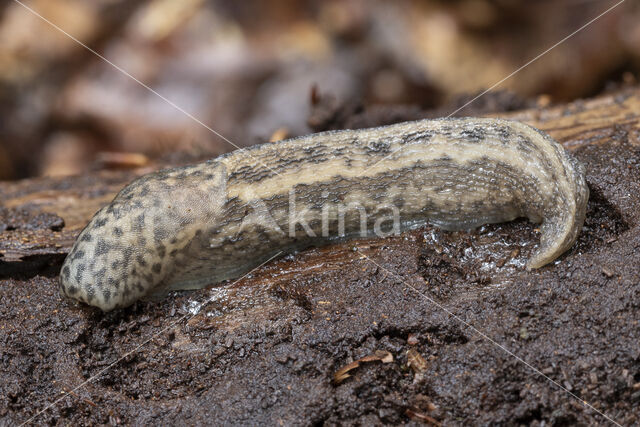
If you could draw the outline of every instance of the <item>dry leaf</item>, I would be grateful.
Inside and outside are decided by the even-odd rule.
[[[412,368],[412,369],[416,374],[425,372],[428,367],[427,361],[423,357],[416,349],[412,348],[407,351],[407,365]]]
[[[441,426],[441,423],[432,417],[422,412],[409,408],[405,412],[407,416],[411,419],[415,421],[419,421],[437,426]]]
[[[286,139],[289,135],[289,131],[286,127],[282,127],[280,128],[279,128],[275,131],[273,133],[269,139],[270,142],[275,142]]]
[[[143,154],[139,153],[109,152],[99,152],[96,158],[97,163],[101,165],[104,168],[117,169],[124,168],[136,168],[144,166],[149,163],[148,157]]]
[[[340,369],[334,374],[333,379],[333,383],[337,385],[343,382],[343,381],[351,376],[349,373],[350,371],[359,367],[361,363],[372,362],[379,361],[383,363],[389,363],[393,362],[393,355],[388,351],[381,350],[377,350],[372,354],[364,357],[352,362]]]

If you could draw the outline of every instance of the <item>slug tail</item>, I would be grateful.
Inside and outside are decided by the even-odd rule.
[[[554,216],[544,219],[541,229],[540,245],[528,261],[526,267],[529,270],[540,268],[555,260],[569,249],[575,243],[584,223],[586,206],[580,206],[576,209],[572,209],[572,214]],[[586,197],[583,203],[586,205]]]

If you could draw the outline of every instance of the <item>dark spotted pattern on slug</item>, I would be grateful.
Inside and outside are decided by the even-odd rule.
[[[541,243],[526,267],[536,269],[555,259],[573,244],[584,222],[588,193],[583,167],[546,134],[525,124],[505,120],[468,118],[417,121],[370,129],[326,132],[236,151],[198,165],[162,171],[143,176],[125,187],[110,204],[98,212],[79,236],[61,270],[61,291],[67,296],[107,310],[127,306],[141,297],[174,289],[191,289],[239,276],[280,251],[285,252],[355,236],[377,234],[390,227],[390,211],[399,213],[398,232],[430,222],[446,229],[469,229],[483,224],[508,221],[522,216],[541,223]]]

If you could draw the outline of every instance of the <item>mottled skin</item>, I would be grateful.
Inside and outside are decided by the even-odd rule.
[[[124,188],[109,205],[99,211],[81,233],[60,271],[63,294],[105,310],[127,306],[146,295],[163,293],[170,289],[192,289],[239,276],[275,254],[360,235],[372,235],[376,226],[391,226],[390,214],[394,208],[400,213],[400,231],[430,222],[446,229],[470,229],[483,224],[509,221],[521,216],[542,224],[540,246],[528,262],[527,268],[538,268],[557,258],[574,243],[584,221],[588,194],[583,167],[546,134],[527,125],[507,120],[466,118],[417,121],[370,129],[326,132],[240,150],[194,166],[161,171],[141,177]],[[368,213],[363,234],[361,230],[361,216],[356,204]],[[290,221],[289,211],[297,213]]]

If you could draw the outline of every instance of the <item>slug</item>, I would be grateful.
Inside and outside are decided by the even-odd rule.
[[[163,170],[140,177],[121,190],[110,204],[98,211],[78,237],[62,267],[60,283],[62,294],[106,311],[129,305],[143,297],[178,289],[193,289],[240,276],[279,252],[285,253],[359,236],[388,235],[430,223],[448,230],[463,230],[522,217],[541,224],[540,245],[527,263],[528,270],[541,267],[557,258],[574,243],[583,224],[589,194],[583,166],[544,132],[520,122],[487,118],[418,120],[370,129],[331,131],[241,149],[194,166]]]

